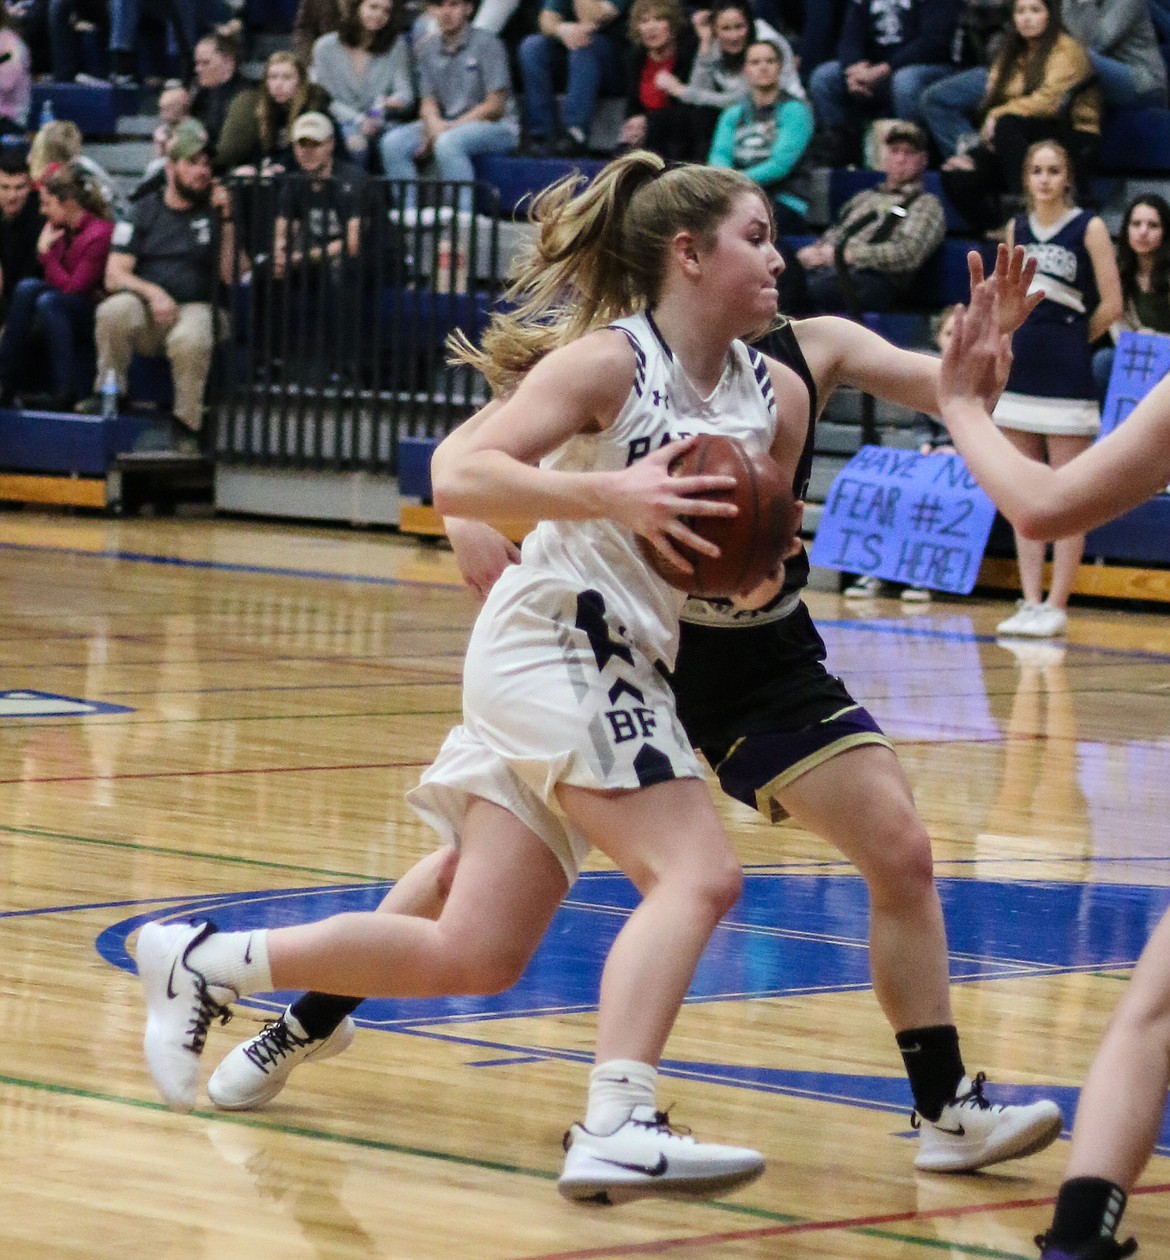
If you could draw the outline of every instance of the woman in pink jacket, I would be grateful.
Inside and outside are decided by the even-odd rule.
[[[36,249],[45,279],[28,278],[17,284],[0,341],[0,401],[11,403],[19,374],[30,361],[30,341],[38,331],[44,336],[51,379],[47,395],[38,399],[39,405],[51,410],[67,409],[75,401],[77,348],[93,341],[94,309],[100,298],[113,229],[109,207],[88,172],[77,162],[48,168],[40,184],[41,210],[46,222]]]

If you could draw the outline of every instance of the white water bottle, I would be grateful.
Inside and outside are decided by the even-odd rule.
[[[101,417],[106,420],[115,418],[118,414],[118,384],[116,372],[111,368],[107,372],[103,380],[100,393],[101,403]]]

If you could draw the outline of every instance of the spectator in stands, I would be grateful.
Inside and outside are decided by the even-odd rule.
[[[1170,334],[1170,204],[1158,194],[1142,194],[1132,201],[1125,211],[1116,249],[1123,304],[1122,314],[1110,329],[1109,344],[1101,344],[1093,353],[1092,368],[1098,401],[1104,404],[1115,355],[1114,343],[1124,330]]]
[[[747,48],[759,38],[776,43],[781,53],[780,89],[788,96],[804,100],[805,94],[790,43],[766,23],[756,21],[748,0],[716,0],[711,9],[697,12],[692,19],[699,43],[688,81],[684,82],[672,72],[659,72],[655,80],[658,87],[691,108],[690,117],[693,136],[688,157],[701,162],[709,152],[721,111],[747,98],[750,89],[744,71]]]
[[[24,131],[27,125],[31,98],[31,60],[28,48],[20,36],[3,0],[0,0],[0,133],[12,134]]]
[[[39,183],[49,167],[64,165],[75,161],[80,163],[100,189],[103,197],[113,208],[116,214],[124,213],[128,207],[128,201],[109,173],[96,161],[82,152],[83,142],[80,130],[73,121],[61,119],[47,123],[39,129],[33,138],[28,155],[28,169],[34,183]]]
[[[198,41],[194,49],[194,69],[196,85],[189,112],[202,123],[210,135],[213,145],[217,145],[232,99],[250,86],[238,70],[243,54],[243,26],[237,19],[217,27]]]
[[[292,32],[292,51],[300,62],[306,66],[310,63],[314,45],[321,36],[337,31],[341,24],[343,12],[342,0],[299,0],[294,18]]]
[[[803,5],[802,21],[796,28],[800,35],[799,49],[801,74],[807,84],[816,68],[836,57],[845,18],[849,5],[849,0],[807,0]]]
[[[109,0],[32,0],[24,5],[10,4],[9,9],[18,15],[20,32],[30,50],[33,75],[48,73],[55,82],[67,83],[73,81],[79,72],[78,39],[74,20],[81,20],[109,32]]]
[[[1160,51],[1147,0],[1062,0],[1061,10],[1064,29],[1087,49],[1106,107],[1148,106],[1167,106],[1167,68]]]
[[[440,180],[471,182],[476,177],[471,159],[478,154],[515,152],[520,138],[506,50],[500,38],[470,25],[472,6],[469,0],[428,0],[428,12],[437,23],[437,34],[420,40],[416,50],[420,88],[420,120],[389,130],[381,142],[382,165],[389,179],[411,181],[418,179],[418,164],[432,161]]]
[[[77,162],[51,170],[40,185],[40,206],[45,222],[36,246],[44,278],[26,277],[15,286],[0,342],[0,402],[8,406],[30,361],[34,333],[44,335],[51,383],[47,396],[23,396],[23,406],[57,410],[69,409],[76,399],[77,347],[93,344],[95,302],[102,292],[113,227],[111,209],[87,170]]]
[[[195,6],[188,0],[110,0],[110,31],[109,44],[112,81],[117,85],[136,86],[138,71],[139,25],[143,12],[148,12],[159,19],[175,39],[184,76],[189,71],[191,50],[195,41]]]
[[[361,203],[367,175],[356,163],[343,159],[337,161],[335,131],[331,120],[324,114],[311,112],[301,115],[293,126],[293,148],[297,173],[308,178],[284,180],[280,192],[280,206],[275,223],[272,263],[274,276],[282,279],[291,269],[338,262],[345,256],[356,258],[360,250]]]
[[[177,128],[168,153],[165,188],[135,202],[128,218],[116,224],[104,285],[111,295],[100,304],[96,312],[97,390],[110,370],[116,374],[120,398],[125,398],[128,367],[134,354],[165,355],[170,361],[174,385],[174,412],[185,434],[184,445],[202,425],[203,401],[217,330],[213,299],[218,280],[230,283],[235,259],[231,201],[225,189],[213,181],[208,133],[195,119],[186,120]],[[81,406],[85,410],[100,410],[101,398],[96,395]]]
[[[1062,27],[1056,0],[1015,0],[1011,25],[991,70],[988,86],[977,116],[978,134],[960,141],[959,150],[943,164],[942,183],[948,197],[971,226],[982,232],[1002,223],[1001,196],[1020,193],[1024,154],[1032,143],[1045,138],[1057,139],[1070,153],[1085,187],[1095,162],[1100,137],[1101,104],[1088,54]],[[943,137],[953,133],[953,120],[943,119]],[[939,112],[930,115],[937,124]]]
[[[240,93],[231,101],[216,149],[216,170],[251,175],[260,170],[271,173],[289,169],[293,163],[290,128],[299,116],[307,111],[328,112],[328,97],[324,90],[309,81],[306,69],[290,51],[273,52],[266,62],[261,86]]]
[[[299,379],[320,384],[333,364],[345,363],[359,336],[355,323],[361,308],[362,283],[374,270],[367,257],[363,274],[352,265],[362,251],[363,219],[369,214],[368,177],[360,166],[338,154],[333,122],[325,115],[311,111],[299,117],[293,128],[293,148],[299,177],[281,179],[274,227],[271,271],[278,286],[273,293],[273,312],[283,320],[285,343],[294,349],[300,364]]]
[[[693,128],[690,107],[680,102],[658,83],[659,74],[672,75],[683,81],[689,77],[698,45],[678,0],[633,0],[628,19],[630,47],[627,54],[626,81],[628,91],[625,117],[620,136],[620,147],[624,150],[643,148],[657,153],[669,160],[687,160],[692,146]]]
[[[804,309],[819,312],[844,312],[857,315],[864,311],[886,311],[905,301],[913,290],[916,279],[945,237],[945,215],[940,199],[925,191],[923,177],[927,162],[928,141],[923,130],[913,123],[893,122],[886,131],[881,149],[884,181],[876,187],[858,193],[842,206],[836,223],[818,240],[796,252],[791,283],[797,294],[804,287]],[[803,287],[797,279],[803,272]]]
[[[338,30],[321,37],[314,45],[309,77],[329,94],[331,114],[340,127],[351,158],[365,165],[371,148],[414,108],[415,98],[410,41],[401,35],[402,23],[398,15],[404,11],[393,4],[392,0],[357,0],[352,9],[346,13]]]
[[[145,168],[142,178],[131,191],[129,200],[134,201],[151,192],[160,190],[165,184],[166,155],[178,124],[185,118],[190,117],[191,94],[178,80],[170,80],[159,95],[159,122],[152,134],[152,147],[154,155]]]
[[[23,156],[16,151],[0,146],[0,315],[6,312],[13,292],[23,279],[41,274],[36,248],[44,223],[33,189],[33,181]]]
[[[629,10],[630,0],[546,0],[539,16],[539,31],[522,40],[519,49],[523,91],[524,127],[528,149],[535,153],[552,152],[566,157],[586,154],[599,94],[620,95],[624,86],[624,28],[620,18]],[[558,124],[555,84],[559,67],[567,61],[566,90]]]
[[[1067,150],[1052,140],[1033,143],[1025,157],[1024,184],[1028,212],[1014,216],[1007,233],[1008,248],[1020,243],[1039,262],[1032,288],[1045,296],[1013,336],[1013,363],[1008,381],[993,417],[1013,445],[1029,458],[1059,468],[1091,445],[1101,426],[1091,367],[1091,344],[1104,335],[1122,312],[1122,290],[1112,244],[1103,220],[1075,204],[1076,175]],[[1049,638],[1065,633],[1068,601],[1084,547],[1084,535],[1074,535],[1054,540],[1052,581],[1046,601],[1043,594],[1045,542],[1027,538],[1015,533],[1023,597],[1015,614],[999,624],[997,632],[1008,637]]]
[[[809,89],[825,156],[835,161],[856,157],[861,134],[868,121],[892,114],[902,120],[921,121],[920,100],[924,89],[953,71],[952,54],[961,0],[903,0],[895,5],[886,0],[850,0],[835,59],[821,64],[810,77]]]
[[[800,164],[814,130],[811,110],[803,99],[790,96],[781,88],[782,54],[772,41],[758,40],[747,49],[744,71],[750,96],[725,110],[720,117],[708,160],[711,166],[738,169],[760,184],[772,199],[777,232],[781,234],[807,231],[808,185]]]

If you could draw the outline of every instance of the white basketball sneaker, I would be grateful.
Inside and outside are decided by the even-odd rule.
[[[207,984],[205,976],[188,961],[192,951],[217,930],[212,923],[148,923],[140,930],[137,946],[137,966],[147,1005],[147,1021],[143,1047],[149,1070],[163,1099],[173,1110],[187,1112],[194,1107],[198,1092],[199,1064],[211,1020],[218,1019],[226,1023],[231,1014],[226,1004],[240,996],[232,989]]]
[[[326,1037],[311,1039],[289,1008],[278,1019],[265,1025],[261,1032],[234,1048],[221,1062],[208,1081],[207,1092],[216,1108],[228,1110],[249,1110],[270,1101],[280,1093],[294,1068],[303,1063],[332,1057],[346,1051],[357,1033],[354,1021],[348,1016]]]
[[[760,1176],[766,1164],[762,1155],[754,1150],[698,1142],[686,1132],[673,1130],[666,1114],[645,1104],[632,1109],[628,1119],[611,1134],[596,1134],[576,1122],[565,1135],[565,1164],[557,1187],[567,1199],[617,1204],[651,1196],[697,1198],[710,1198],[747,1184]]]
[[[964,1077],[953,1100],[945,1106],[936,1122],[915,1115],[912,1121],[920,1130],[920,1144],[914,1167],[924,1171],[956,1173],[972,1171],[986,1166],[1036,1153],[1054,1142],[1063,1128],[1062,1114],[1054,1102],[1046,1100],[1027,1105],[1002,1105],[990,1103],[982,1094],[986,1075],[979,1072],[973,1081]]]

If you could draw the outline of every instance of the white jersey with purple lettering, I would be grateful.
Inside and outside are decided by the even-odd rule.
[[[741,440],[751,451],[766,453],[771,449],[776,427],[776,399],[763,355],[739,341],[733,341],[721,379],[709,396],[702,396],[681,368],[648,312],[612,324],[628,338],[636,359],[636,375],[630,394],[612,425],[601,433],[576,435],[542,460],[542,467],[564,471],[605,471],[622,469],[668,442],[698,433],[720,434]],[[600,591],[607,608],[626,626],[633,640],[651,657],[671,668],[677,651],[678,617],[686,597],[654,572],[643,558],[634,532],[610,520],[542,521],[523,543],[521,569],[529,565],[551,571],[575,585]]]
[[[557,792],[560,784],[605,791],[643,789],[675,779],[702,777],[702,768],[680,723],[664,668],[672,668],[677,650],[679,613],[686,597],[658,576],[643,557],[633,532],[608,520],[543,522],[524,541],[521,563],[507,567],[490,592],[468,642],[464,665],[463,722],[449,734],[436,760],[406,799],[446,842],[459,844],[468,803],[485,799],[509,811],[545,841],[572,882],[590,846],[562,814]],[[776,405],[763,356],[736,341],[719,382],[708,398],[699,396],[646,314],[614,325],[627,337],[636,357],[636,379],[616,420],[606,431],[573,437],[542,461],[546,468],[577,471],[619,470],[672,440],[699,432],[735,436],[757,452],[772,447]]]

